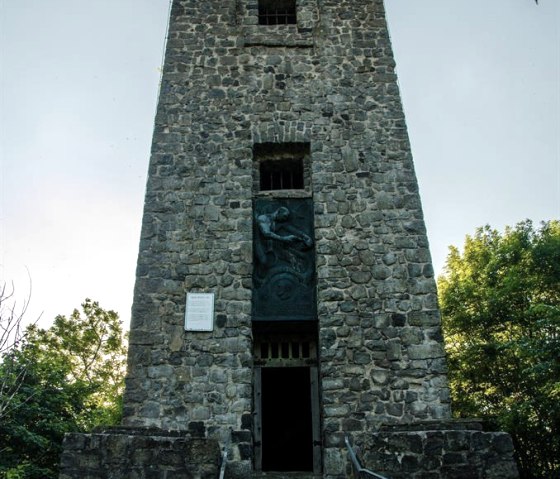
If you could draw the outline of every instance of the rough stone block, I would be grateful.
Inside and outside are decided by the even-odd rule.
[[[513,457],[510,436],[504,433],[494,432],[482,432],[480,423],[472,421],[447,421],[438,422],[434,421],[421,421],[408,424],[385,425],[370,438],[366,438],[360,446],[366,467],[391,478],[404,477],[411,479],[420,479],[424,477],[436,477],[448,479],[474,479],[494,477],[502,479],[515,479],[519,477]]]

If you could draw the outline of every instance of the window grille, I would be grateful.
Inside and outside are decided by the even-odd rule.
[[[308,341],[279,341],[262,342],[258,343],[259,349],[259,358],[264,360],[269,359],[306,359],[311,358],[312,354],[310,342]]]
[[[304,189],[304,180],[303,163],[302,159],[279,159],[275,160],[262,161],[260,164],[260,190],[263,191],[291,189]]]
[[[315,341],[311,337],[298,338],[294,335],[279,338],[272,336],[259,338],[255,338],[254,351],[254,360],[256,365],[268,367],[287,367],[308,366],[316,363],[317,359],[317,346]]]
[[[287,190],[304,190],[310,187],[310,143],[260,143],[253,146],[254,169],[254,192],[260,192]]]
[[[259,7],[258,16],[260,25],[280,25],[297,24],[296,7],[295,0],[273,1],[275,0],[259,0]]]

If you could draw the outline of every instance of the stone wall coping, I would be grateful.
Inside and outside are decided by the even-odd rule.
[[[190,439],[201,439],[198,437],[194,437],[190,431],[180,430],[169,430],[151,427],[120,426],[108,427],[101,426],[94,429],[90,434],[95,435],[117,435],[140,436],[170,437],[177,438],[175,437]]]
[[[408,423],[394,424],[382,424],[377,432],[407,432],[430,431],[442,431],[446,430],[457,431],[486,431],[483,420],[473,419],[452,419],[450,420],[439,420],[417,421]]]

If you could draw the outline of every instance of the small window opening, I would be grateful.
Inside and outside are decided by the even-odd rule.
[[[302,159],[280,159],[274,160],[262,161],[260,165],[260,191],[292,189],[304,189],[303,172],[303,163]]]
[[[262,343],[261,344],[261,357],[264,358],[268,358],[270,355],[269,351],[269,347],[268,343],[264,342]]]
[[[280,25],[295,24],[297,23],[296,10],[296,0],[259,0],[259,11],[258,16],[260,25]]]
[[[299,358],[300,356],[299,347],[299,343],[295,342],[293,342],[292,345],[292,353],[294,358]]]
[[[254,191],[299,190],[304,190],[310,187],[310,143],[261,143],[254,145],[253,151],[254,163]]]

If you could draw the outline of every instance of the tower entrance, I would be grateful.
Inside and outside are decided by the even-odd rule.
[[[312,457],[312,411],[310,387],[310,376],[308,367],[286,367],[282,368],[264,368],[261,372],[261,395],[262,459],[262,470],[267,471],[312,471],[313,464]]]
[[[254,429],[255,471],[297,471],[320,472],[321,451],[319,412],[319,398],[316,338],[316,331],[312,331],[315,323],[268,325],[259,322],[254,327]]]

